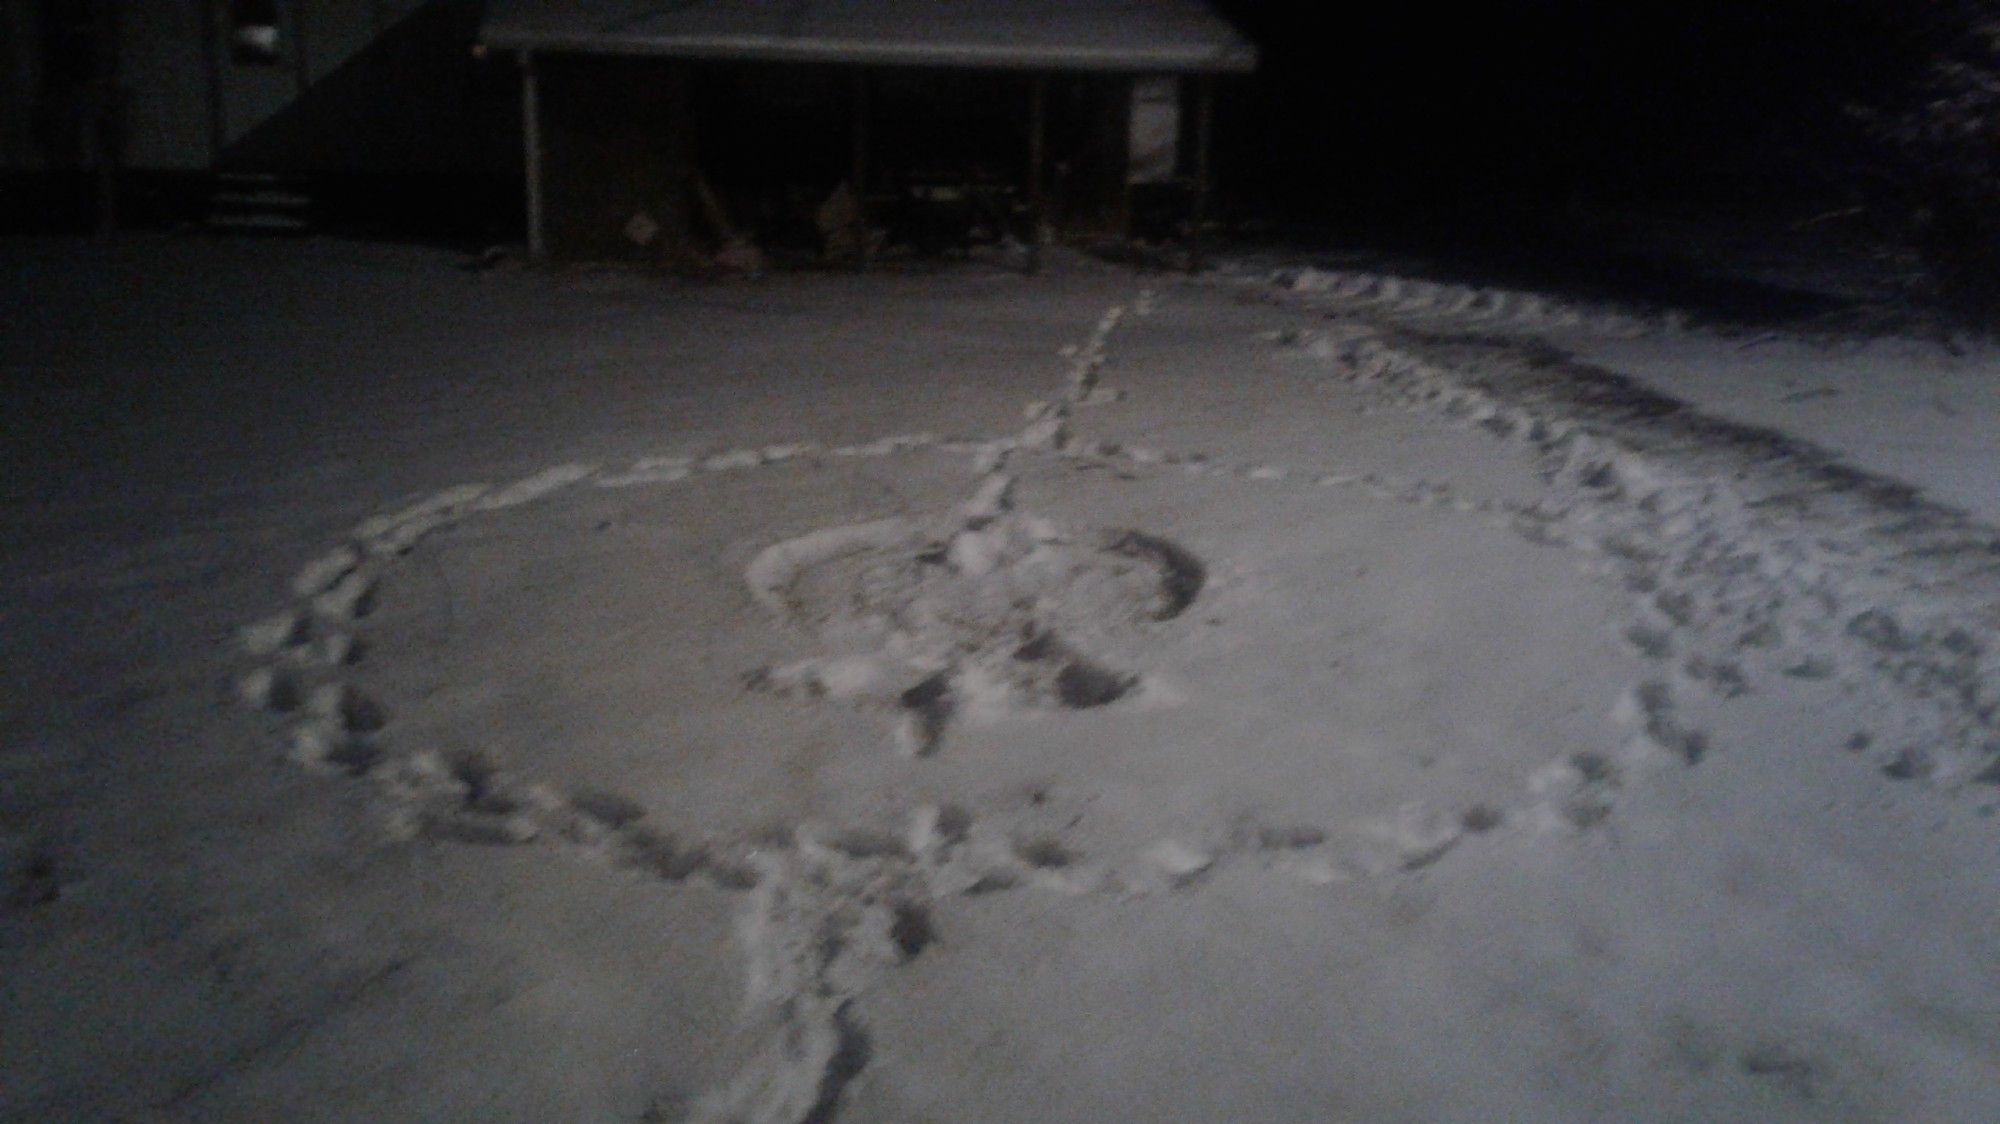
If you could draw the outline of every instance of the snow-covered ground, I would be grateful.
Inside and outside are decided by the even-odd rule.
[[[1933,342],[1898,339],[1813,342],[1765,335],[1726,337],[1681,334],[1624,341],[1591,341],[1579,354],[1723,417],[1798,434],[1858,466],[1918,485],[1929,497],[2000,525],[2000,378],[2000,359],[1988,344],[1949,349]]]
[[[2000,558],[1994,478],[1995,358],[1886,340],[1852,351],[1691,331],[1677,319],[1374,275],[1252,270],[1192,282],[1065,259],[1034,280],[980,268],[697,286],[614,273],[463,273],[447,255],[385,246],[158,242],[4,246],[6,433],[0,720],[0,1120],[1976,1120],[2000,1117],[2000,826]]]

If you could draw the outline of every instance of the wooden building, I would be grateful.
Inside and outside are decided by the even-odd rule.
[[[1124,236],[1155,210],[1178,214],[1167,226],[1197,232],[1207,193],[1214,80],[1255,69],[1256,49],[1197,0],[643,0],[491,0],[478,36],[483,50],[514,55],[521,66],[527,217],[531,255],[562,260],[686,260],[749,244],[772,251],[866,258],[885,236],[929,248],[947,248],[980,230],[1035,247],[1051,234]]]
[[[57,201],[95,179],[99,222],[110,223],[114,196],[186,195],[222,226],[300,228],[316,202],[307,193],[350,181],[393,184],[398,195],[433,182],[442,198],[461,200],[500,173],[509,184],[518,171],[511,67],[479,65],[472,52],[484,0],[0,0],[0,229],[35,226],[27,210]]]

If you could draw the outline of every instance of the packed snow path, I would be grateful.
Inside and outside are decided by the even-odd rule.
[[[1984,933],[1994,769],[1992,532],[1792,439],[1718,422],[1547,347],[1490,338],[1494,311],[1552,305],[1376,284],[1373,302],[1279,312],[1194,287],[1153,292],[1115,281],[1053,380],[1021,370],[1011,392],[1036,397],[1009,428],[825,437],[792,419],[755,441],[579,461],[425,491],[360,522],[275,582],[285,593],[228,643],[232,694],[271,722],[284,757],[349,784],[380,828],[347,842],[354,858],[433,851],[452,877],[524,892],[592,880],[578,857],[637,881],[605,929],[651,917],[665,974],[711,973],[743,994],[731,1027],[696,1016],[629,1063],[636,1074],[676,1056],[643,1119],[1224,1118],[1960,1118],[1993,1102],[1993,992]],[[359,1098],[337,1075],[358,1031],[341,1026],[447,958],[420,950],[357,973],[215,1067],[146,1102],[157,1116],[215,1119],[301,1111],[301,1087],[380,1113],[526,1119],[582,1110],[497,1102],[439,1083],[420,1039],[395,1082],[438,1108]],[[733,968],[692,951],[706,894],[734,904]],[[539,1002],[594,984],[529,964]],[[61,875],[26,864],[21,897],[59,892]],[[1562,310],[1520,331],[1601,329]],[[511,907],[492,919],[533,933],[549,919]],[[1281,300],[1315,296],[1288,276]]]

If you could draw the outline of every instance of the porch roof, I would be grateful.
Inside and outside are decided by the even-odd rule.
[[[1242,73],[1256,68],[1257,49],[1199,0],[490,0],[479,41],[496,50],[709,59],[1024,70],[1147,73]]]

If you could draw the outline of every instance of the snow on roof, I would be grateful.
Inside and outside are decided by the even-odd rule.
[[[1198,0],[491,0],[479,39],[491,49],[675,57],[891,65],[1142,72],[1248,72],[1256,67],[1257,49]]]

